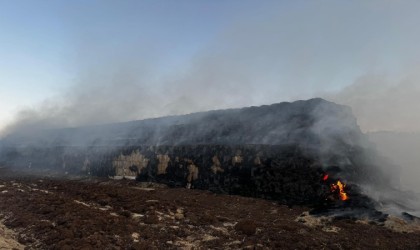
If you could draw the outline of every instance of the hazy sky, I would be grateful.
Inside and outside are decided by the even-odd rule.
[[[11,123],[15,126],[68,126],[119,121],[211,109],[265,104],[319,96],[352,106],[364,130],[387,130],[420,131],[420,101],[419,73],[420,65],[420,1],[321,1],[250,1],[244,0],[168,1],[96,1],[88,0],[58,1],[48,0],[16,1],[0,0],[0,129]]]

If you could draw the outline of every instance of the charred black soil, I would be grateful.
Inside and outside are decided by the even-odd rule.
[[[289,207],[262,199],[216,194],[207,191],[172,188],[152,184],[148,185],[134,181],[122,180],[118,181],[98,178],[85,179],[79,178],[74,179],[17,174],[7,169],[0,169],[0,211],[3,222],[7,227],[17,232],[19,242],[23,244],[29,249],[240,249],[244,248],[255,249],[420,249],[420,233],[398,233],[379,225],[352,220],[325,220],[320,223],[302,223],[299,219],[302,213],[310,209],[306,207]]]

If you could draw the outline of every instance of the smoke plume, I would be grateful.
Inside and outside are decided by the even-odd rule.
[[[420,96],[420,77],[415,75],[409,75],[400,80],[393,81],[383,75],[368,75],[359,78],[354,83],[335,94],[325,96],[330,100],[350,106],[358,119],[358,123],[364,131],[388,131],[411,132],[420,132],[420,113],[417,111],[420,106],[420,101],[418,97]]]
[[[41,128],[68,127],[115,122],[208,110],[275,103],[317,97],[321,94],[329,99],[352,107],[362,128],[366,131],[387,130],[420,131],[419,116],[415,109],[418,87],[413,77],[395,83],[382,76],[362,76],[369,72],[393,72],[392,75],[404,75],[420,55],[415,49],[420,41],[418,33],[412,31],[417,29],[417,1],[398,3],[378,1],[338,3],[334,1],[286,5],[278,1],[268,2],[255,6],[244,2],[244,11],[232,12],[224,26],[216,31],[196,48],[189,48],[194,39],[173,16],[168,16],[163,21],[155,17],[135,23],[137,5],[108,2],[101,6],[81,8],[70,8],[62,13],[62,20],[73,36],[73,57],[66,59],[65,66],[73,77],[70,82],[57,82],[57,86],[63,85],[61,92],[43,102],[21,110],[2,133],[3,135],[17,131],[29,131]],[[162,21],[165,25],[163,32],[145,29],[145,21]],[[183,40],[186,44],[170,44],[173,35],[190,37]],[[92,20],[91,15],[108,24],[108,28],[100,29]],[[155,7],[158,14],[163,14],[168,10]],[[122,14],[127,15],[123,20],[116,17]],[[186,14],[196,16],[185,9]]]

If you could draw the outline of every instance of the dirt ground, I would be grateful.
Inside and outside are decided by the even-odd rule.
[[[0,223],[0,249],[24,249],[24,246],[17,241],[17,237],[16,233],[12,230],[8,229],[4,224]]]
[[[6,169],[0,169],[0,218],[5,227],[0,228],[0,243],[6,238],[11,245],[0,245],[0,249],[175,249],[420,249],[420,232],[403,233],[392,231],[388,228],[370,223],[348,220],[337,220],[300,216],[309,208],[301,207],[290,208],[267,200],[225,195],[219,195],[204,191],[179,188],[171,189],[157,185],[121,180],[46,177],[18,175]]]

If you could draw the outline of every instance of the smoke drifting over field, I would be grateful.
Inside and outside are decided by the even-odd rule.
[[[420,113],[417,111],[420,106],[420,77],[416,74],[411,74],[406,76],[401,80],[392,80],[385,76],[368,76],[362,77],[353,84],[342,90],[336,94],[326,96],[327,99],[350,106],[358,119],[358,123],[365,132],[368,132],[369,138],[375,144],[379,153],[387,157],[388,161],[393,162],[399,168],[393,171],[399,172],[400,182],[401,188],[406,189],[413,190],[420,193],[420,185],[418,181],[420,174],[420,159],[418,153],[420,142]]]
[[[415,75],[409,75],[400,80],[391,81],[384,76],[373,75],[361,77],[353,84],[345,88],[336,94],[331,95],[326,95],[327,99],[350,106],[357,117],[359,125],[366,131],[388,131],[411,132],[420,132],[420,114],[417,109],[420,107],[420,77]]]
[[[172,31],[184,28],[168,26],[167,34],[153,33],[141,36],[133,35],[134,30],[125,27],[134,24],[129,21],[137,15],[129,3],[113,6],[112,1],[98,8],[71,8],[62,14],[64,20],[71,19],[71,25],[75,31],[74,57],[66,64],[74,76],[70,87],[62,87],[62,91],[40,104],[22,109],[11,124],[3,130],[2,135],[15,131],[30,131],[34,129],[75,126],[123,121],[174,114],[183,114],[198,111],[266,104],[320,96],[352,107],[363,131],[387,130],[420,131],[420,117],[414,108],[420,104],[417,97],[420,91],[417,82],[418,76],[412,74],[420,54],[416,48],[420,41],[419,32],[411,32],[417,29],[416,1],[400,3],[377,1],[340,3],[329,1],[285,6],[281,3],[269,1],[231,16],[227,25],[198,47],[188,50],[189,44],[175,44],[167,46],[173,35]],[[120,12],[128,16],[122,20],[118,19],[110,28],[119,30],[118,36],[112,38],[91,21],[92,11],[97,14],[98,21],[116,18]],[[140,29],[144,29],[144,23],[138,23]],[[77,9],[77,18],[71,17]],[[168,20],[177,20],[170,16]],[[58,83],[66,86],[70,83]]]
[[[117,122],[170,115],[181,114],[207,110],[265,104],[262,90],[250,86],[221,84],[215,87],[213,83],[230,82],[226,78],[214,79],[201,73],[197,73],[189,77],[194,78],[200,75],[202,79],[190,80],[170,80],[171,84],[163,85],[159,83],[154,84],[142,84],[142,82],[151,82],[146,79],[142,79],[134,73],[139,71],[131,70],[111,71],[107,69],[100,74],[92,76],[84,76],[80,83],[56,97],[47,100],[35,107],[21,110],[16,116],[16,120],[4,130],[3,134],[19,131],[33,131],[38,129],[68,127]],[[420,86],[416,77],[409,77],[398,82],[391,82],[383,76],[364,76],[351,85],[336,93],[318,94],[331,101],[350,106],[358,120],[358,123],[364,131],[385,131],[416,132],[420,131],[420,113],[418,112],[420,91]],[[199,84],[204,82],[209,84]]]

